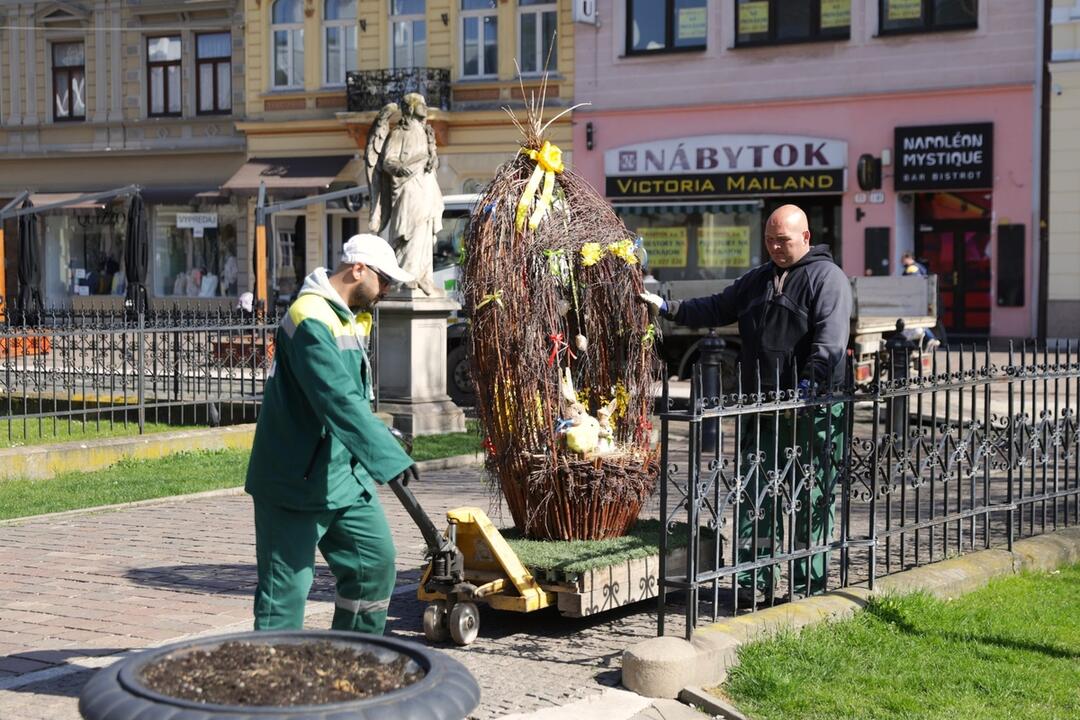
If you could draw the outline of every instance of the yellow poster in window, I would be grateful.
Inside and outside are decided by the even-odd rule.
[[[767,33],[769,28],[769,2],[765,0],[750,2],[744,2],[739,5],[738,22],[738,35]]]
[[[820,26],[823,30],[828,29],[841,28],[850,26],[851,18],[851,0],[821,0],[820,21]]]
[[[678,37],[681,40],[692,39],[705,39],[706,35],[707,19],[706,7],[691,7],[689,8],[681,8],[678,13]]]
[[[648,254],[648,263],[650,268],[672,268],[685,267],[687,263],[687,254],[688,248],[687,231],[686,227],[649,227],[637,229],[644,239],[644,246]]]
[[[700,228],[698,243],[698,267],[717,268],[744,268],[750,265],[750,230],[749,226],[707,227]]]
[[[886,17],[888,21],[917,20],[922,18],[922,0],[887,0]]]

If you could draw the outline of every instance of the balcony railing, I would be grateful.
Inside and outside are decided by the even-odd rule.
[[[366,71],[350,71],[346,73],[347,107],[350,112],[376,111],[391,102],[401,103],[404,95],[415,91],[425,97],[428,107],[451,110],[450,71],[443,68],[415,67],[402,69],[382,69]]]

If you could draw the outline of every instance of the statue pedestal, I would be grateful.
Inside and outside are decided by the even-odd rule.
[[[463,411],[451,401],[446,391],[447,318],[460,308],[459,304],[445,297],[429,297],[418,291],[402,290],[379,302],[378,353],[379,411],[392,414],[395,427],[407,434],[425,435],[465,431],[465,419]]]

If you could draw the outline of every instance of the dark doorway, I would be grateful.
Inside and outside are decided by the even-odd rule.
[[[990,330],[991,308],[991,235],[990,231],[991,195],[984,192],[957,192],[919,195],[917,200],[915,250],[917,258],[926,265],[929,272],[938,276],[939,314],[946,331],[952,334],[986,336]]]
[[[841,220],[842,196],[829,196],[777,197],[765,198],[762,219],[763,225],[774,210],[785,204],[796,204],[807,214],[811,235],[811,245],[827,244],[837,265],[842,263]],[[767,259],[767,254],[763,250],[762,257]]]

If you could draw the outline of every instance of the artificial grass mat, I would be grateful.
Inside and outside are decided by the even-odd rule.
[[[638,521],[626,536],[606,540],[552,541],[523,538],[518,530],[512,528],[499,531],[521,561],[531,571],[542,571],[570,574],[581,573],[635,559],[659,555],[661,521],[654,519],[644,519]],[[687,546],[688,539],[685,524],[679,523],[668,537],[668,550]]]

